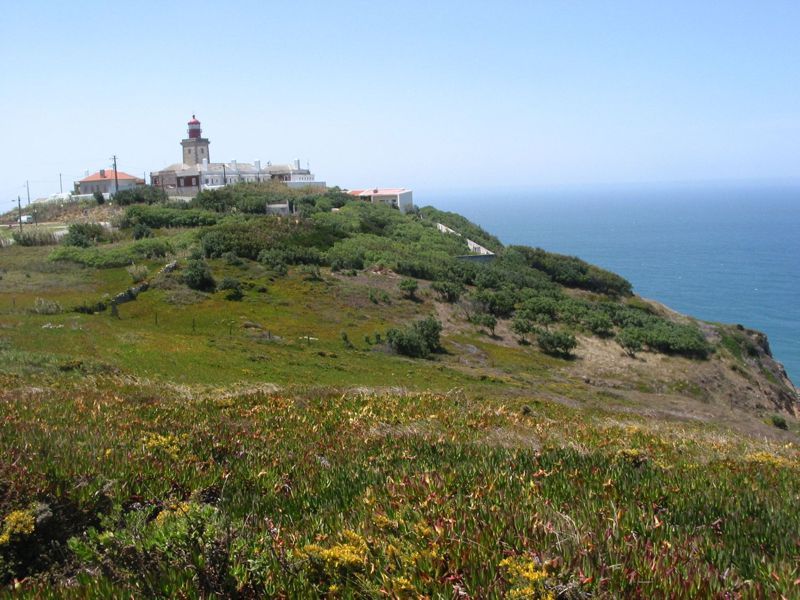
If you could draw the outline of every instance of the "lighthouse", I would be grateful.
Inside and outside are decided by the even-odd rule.
[[[183,163],[192,166],[201,165],[205,162],[210,162],[209,149],[210,140],[202,137],[201,123],[194,114],[191,119],[188,123],[187,138],[183,139],[181,143],[183,150]]]

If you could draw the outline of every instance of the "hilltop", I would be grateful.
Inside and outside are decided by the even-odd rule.
[[[629,281],[596,265],[534,247],[509,246],[462,216],[427,207],[408,215],[353,199],[335,189],[322,192],[291,190],[272,184],[242,184],[202,193],[190,203],[171,202],[154,190],[124,193],[113,206],[53,209],[47,220],[70,227],[63,239],[33,229],[0,251],[0,447],[0,580],[31,594],[115,595],[405,597],[631,597],[735,595],[795,595],[798,518],[791,499],[798,496],[797,391],[769,350],[765,336],[742,325],[701,322],[636,294]],[[288,217],[263,216],[265,203],[289,201],[296,212]],[[496,253],[490,260],[471,258],[467,238]],[[439,223],[462,235],[442,233]]]

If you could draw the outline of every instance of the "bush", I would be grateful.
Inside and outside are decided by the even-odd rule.
[[[635,329],[623,329],[616,337],[616,339],[619,344],[628,355],[633,358],[637,352],[641,351],[642,347],[642,340],[639,331]]]
[[[151,186],[140,186],[135,188],[119,191],[113,197],[113,202],[120,206],[125,206],[133,204],[153,204],[158,202],[162,203],[168,201],[168,196],[165,191],[159,188]]]
[[[27,229],[21,232],[17,231],[12,233],[12,238],[18,245],[27,247],[34,246],[40,246],[55,245],[59,242],[54,232],[37,229]]]
[[[94,198],[98,205],[103,205],[105,202],[105,198],[103,194],[99,191],[95,191],[93,195]]]
[[[68,226],[68,232],[62,239],[62,244],[66,246],[71,246],[87,248],[108,239],[108,232],[105,227],[97,223],[75,223]]]
[[[400,281],[399,286],[400,290],[403,292],[405,297],[409,299],[416,299],[416,292],[418,289],[418,283],[415,279],[411,278],[405,278]]]
[[[566,357],[570,356],[572,351],[577,347],[577,342],[574,336],[570,333],[557,331],[553,332],[547,331],[542,331],[537,334],[537,342],[541,350],[547,354],[555,356]]]
[[[322,281],[322,278],[320,270],[318,266],[313,264],[311,265],[302,265],[299,270],[299,272],[305,281]]]
[[[113,248],[103,249],[98,248],[60,247],[54,250],[49,256],[49,260],[56,261],[69,261],[96,268],[111,268],[129,265],[138,260],[164,257],[173,251],[172,246],[169,241],[158,238],[135,241],[126,245]]]
[[[241,282],[237,279],[230,277],[225,277],[220,283],[218,287],[219,290],[228,290],[228,294],[226,294],[226,299],[236,301],[238,301],[242,299],[244,295],[242,288]]]
[[[128,207],[121,223],[122,227],[132,227],[140,224],[152,228],[196,227],[213,225],[218,222],[219,216],[212,212],[182,208],[170,208],[162,206],[152,206],[139,205]]]
[[[428,358],[431,353],[441,351],[440,343],[441,323],[433,317],[428,317],[403,328],[390,329],[386,335],[388,344],[397,353],[416,358]]]
[[[221,257],[227,265],[232,266],[239,266],[243,264],[243,260],[234,252],[224,252]]]
[[[550,276],[552,280],[568,287],[574,287],[613,296],[629,296],[633,293],[631,284],[623,277],[590,264],[576,257],[547,252],[539,248],[531,248],[520,246],[513,246],[512,250],[523,256],[528,266],[543,272]]]
[[[497,325],[497,318],[490,314],[486,313],[482,313],[477,315],[473,318],[473,322],[477,325],[481,326],[485,328],[489,331],[491,336],[495,336],[495,329]]]
[[[431,288],[436,292],[442,301],[450,303],[454,303],[458,301],[465,288],[461,283],[448,281],[436,281],[431,284]]]
[[[133,228],[132,232],[132,236],[134,240],[139,240],[141,239],[153,237],[153,232],[150,227],[143,223],[136,223]]]
[[[126,269],[128,273],[131,277],[133,283],[138,283],[145,280],[147,277],[149,272],[148,268],[144,265],[131,265]]]
[[[63,312],[63,307],[56,301],[43,298],[35,298],[34,305],[30,311],[34,314],[43,315],[55,315]]]
[[[613,332],[613,323],[610,317],[605,313],[596,311],[587,315],[583,321],[584,325],[594,334],[601,337],[609,337]]]
[[[773,415],[771,418],[771,422],[774,427],[784,430],[788,430],[788,425],[786,420],[783,416],[779,415]]]
[[[216,283],[207,264],[202,260],[190,260],[182,275],[183,282],[190,288],[201,291],[215,291]]]
[[[521,343],[527,343],[527,336],[534,331],[534,324],[530,320],[520,316],[516,316],[511,325],[511,329],[518,337]]]

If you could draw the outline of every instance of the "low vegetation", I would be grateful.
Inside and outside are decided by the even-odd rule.
[[[204,192],[189,204],[172,204],[152,188],[114,200],[126,206],[115,230],[90,224],[71,227],[66,242],[54,248],[17,244],[0,250],[0,589],[24,597],[534,598],[795,597],[798,593],[800,464],[796,419],[779,401],[748,415],[732,405],[741,396],[762,404],[765,391],[790,394],[788,386],[766,368],[766,343],[742,328],[697,323],[633,296],[629,281],[577,259],[519,246],[507,246],[461,216],[426,208],[411,215],[350,199],[337,189],[317,193],[255,183]],[[467,236],[497,253],[489,263],[465,262]],[[264,216],[265,205],[289,202],[295,215]],[[463,236],[440,234],[435,223],[445,223]],[[720,386],[736,381],[736,398]]]

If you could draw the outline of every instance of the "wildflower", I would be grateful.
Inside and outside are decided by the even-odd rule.
[[[401,576],[393,578],[391,583],[392,589],[398,597],[411,597],[414,593],[416,591],[414,586],[408,578]]]
[[[4,517],[2,533],[0,533],[0,546],[6,545],[12,542],[31,535],[35,529],[35,517],[30,511],[24,510],[15,510]]]
[[[510,557],[503,560],[499,565],[511,586],[508,593],[507,598],[538,600],[555,600],[555,593],[548,588],[548,574],[544,567],[534,561],[520,557]]]
[[[155,520],[157,524],[162,525],[170,519],[174,517],[181,517],[189,514],[194,507],[191,502],[180,502],[166,507],[158,514]]]
[[[382,514],[376,514],[373,518],[373,522],[376,527],[380,530],[385,531],[396,531],[399,527],[399,522],[393,519],[389,519],[386,515]]]
[[[625,462],[632,466],[637,467],[644,465],[649,459],[647,455],[642,450],[634,448],[626,448],[618,451],[615,457],[617,460]]]
[[[785,458],[765,451],[760,451],[747,455],[746,459],[747,461],[759,464],[776,467],[788,467],[793,466],[791,462]]]

